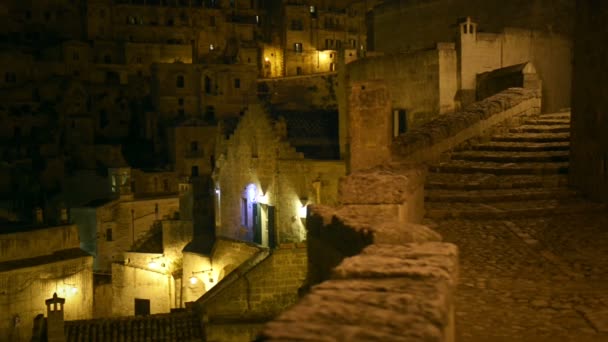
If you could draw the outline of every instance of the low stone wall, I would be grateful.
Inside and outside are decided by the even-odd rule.
[[[253,339],[261,329],[264,323],[272,319],[287,307],[296,303],[299,297],[299,292],[306,278],[307,266],[307,254],[304,244],[285,244],[272,251],[263,251],[248,260],[232,272],[200,299],[195,304],[204,317],[205,334],[208,341],[240,341]]]
[[[392,161],[438,162],[442,153],[449,151],[468,140],[481,136],[489,135],[494,127],[514,117],[538,115],[541,109],[541,95],[538,89],[510,88],[495,95],[471,105],[459,112],[440,116],[396,138],[391,147]]]
[[[422,225],[404,224],[358,213],[347,206],[338,210],[316,205],[309,213],[309,256],[311,272],[309,282],[325,281],[315,287],[296,305],[265,326],[257,341],[318,340],[357,341],[394,341],[399,340],[454,341],[454,291],[457,283],[458,263],[458,252],[455,245],[440,242],[439,234]]]

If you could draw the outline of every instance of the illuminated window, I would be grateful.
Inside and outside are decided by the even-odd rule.
[[[215,49],[214,44],[210,44],[209,46],[209,50],[212,51]]]
[[[304,50],[303,49],[302,43],[294,43],[294,51],[298,53],[300,53]]]
[[[185,84],[184,76],[182,75],[178,75],[176,79],[176,87],[179,88],[184,88]]]
[[[311,5],[309,9],[310,9],[310,13],[314,13],[313,14],[317,11],[316,10],[315,6]]]

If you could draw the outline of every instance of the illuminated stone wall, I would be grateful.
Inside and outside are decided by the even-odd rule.
[[[222,291],[210,297],[203,297],[196,303],[208,318],[209,322],[206,326],[206,335],[208,340],[234,341],[239,340],[253,340],[260,326],[250,322],[264,322],[272,318],[286,308],[295,303],[299,297],[299,289],[303,286],[307,271],[306,250],[305,246],[298,244],[297,246],[291,245],[275,250],[265,259],[248,271],[239,273]]]
[[[115,263],[112,264],[112,314],[115,316],[130,316],[135,315],[135,299],[142,299],[150,301],[150,314],[164,313],[168,313],[172,307],[176,307],[174,302],[175,294],[175,284],[171,275],[167,273],[169,263],[165,263],[165,258],[155,259],[158,265],[150,268],[149,263],[153,258],[161,256],[161,254],[131,253],[125,253],[125,258],[130,260],[127,264]]]
[[[49,255],[62,250],[67,249],[80,248],[80,243],[78,229],[77,225],[67,225],[34,230],[25,233],[17,232],[10,234],[0,234],[0,262],[31,258],[45,255]]]
[[[218,168],[214,175],[216,183],[219,210],[217,220],[218,224],[217,231],[218,235],[246,241],[253,241],[252,223],[248,221],[245,225],[243,213],[243,203],[247,203],[248,208],[257,203],[265,207],[273,205],[276,209],[276,227],[278,243],[303,241],[304,237],[304,226],[300,216],[304,205],[314,203],[316,196],[313,183],[318,179],[323,180],[320,184],[321,190],[328,186],[328,179],[332,179],[334,183],[345,173],[343,163],[338,161],[316,164],[307,160],[283,139],[272,121],[260,106],[249,106],[250,110],[244,115],[235,131],[228,140],[218,146]],[[263,231],[262,244],[266,245],[268,238]],[[321,198],[322,201],[333,201],[331,197]],[[326,190],[322,190],[323,196],[327,194]]]
[[[150,230],[156,220],[173,217],[179,209],[179,196],[152,197],[143,199],[129,199],[110,201],[94,207],[72,208],[72,218],[79,227],[82,241],[87,249],[95,253],[95,269],[108,272],[111,270],[111,263],[115,261],[122,261],[122,253],[130,249],[134,243],[146,235]],[[156,210],[158,205],[158,213]]]
[[[393,109],[401,109],[407,112],[408,127],[413,127],[439,114],[451,112],[455,109],[454,99],[457,91],[457,59],[454,44],[440,44],[436,49],[400,54],[366,58],[348,64],[346,73],[350,84],[354,82],[380,79],[385,81],[391,95],[391,105]]]
[[[459,53],[460,87],[463,91],[474,91],[476,87],[476,75],[496,69],[528,62],[533,64],[543,84],[543,112],[557,111],[570,106],[570,97],[572,66],[571,67],[572,52],[571,41],[567,37],[555,34],[529,30],[512,28],[505,28],[500,34],[461,32]],[[474,97],[467,102],[475,101]]]
[[[607,2],[583,0],[578,2],[576,34],[574,44],[574,71],[572,111],[570,170],[570,183],[593,198],[599,200],[608,201],[608,136],[605,131],[608,126],[608,99],[606,95],[606,85],[608,61],[608,51],[605,46],[608,41],[608,34],[605,23],[608,18],[608,6]]]
[[[0,234],[0,251],[3,255],[0,259],[0,336],[3,340],[19,342],[30,341],[34,317],[39,314],[46,314],[45,300],[51,297],[55,292],[61,297],[66,298],[66,319],[84,319],[93,318],[93,258],[79,248],[78,231],[74,226],[60,226],[10,234]]]

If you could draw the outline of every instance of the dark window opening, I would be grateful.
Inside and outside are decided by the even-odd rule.
[[[407,130],[407,115],[406,110],[400,109],[393,111],[393,136],[395,137],[406,132]]]
[[[176,87],[179,88],[184,88],[185,83],[184,76],[182,75],[178,75],[176,79]]]
[[[199,170],[198,165],[197,167],[196,165],[191,167],[191,176],[193,177],[197,177],[199,174]]]
[[[204,85],[205,93],[207,94],[211,94],[211,79],[207,76],[206,75],[204,81]]]
[[[163,182],[163,190],[166,192],[170,191],[169,190],[169,181],[166,179],[164,179]]]
[[[192,141],[190,144],[190,148],[191,152],[195,152],[198,151],[198,141]]]
[[[107,230],[106,228],[106,241],[113,241],[112,233],[112,229],[108,228]]]
[[[234,79],[234,88],[240,88],[240,80],[241,79],[238,78]]]
[[[135,298],[134,302],[135,310],[135,316],[145,316],[150,315],[150,300],[148,299],[141,299]]]
[[[296,75],[302,75],[302,69],[299,65],[296,69]]]

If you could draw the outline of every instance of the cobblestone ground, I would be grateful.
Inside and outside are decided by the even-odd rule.
[[[608,341],[608,213],[561,215],[545,218],[534,218],[503,220],[460,220],[430,221],[426,222],[443,235],[445,241],[456,243],[460,249],[461,274],[456,303],[456,341]]]

